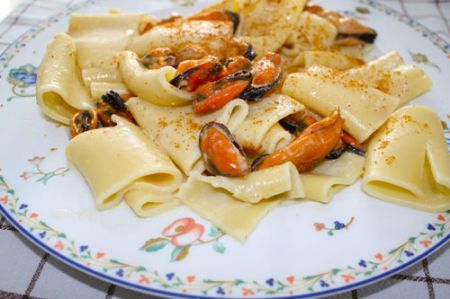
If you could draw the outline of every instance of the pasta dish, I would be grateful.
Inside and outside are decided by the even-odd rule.
[[[145,13],[124,13],[114,10],[102,15],[72,15],[67,33],[58,33],[50,43],[39,69],[37,88],[37,102],[42,112],[51,119],[69,127],[71,136],[66,149],[67,158],[74,164],[89,185],[98,210],[112,209],[124,200],[139,217],[154,217],[180,205],[185,205],[242,243],[266,214],[286,200],[328,203],[336,192],[355,183],[361,177],[361,190],[375,198],[431,212],[450,210],[450,159],[439,116],[429,108],[409,103],[432,87],[431,79],[420,68],[406,63],[399,53],[392,51],[370,62],[365,61],[370,45],[376,42],[378,32],[355,19],[302,0],[224,0],[189,16],[172,15],[164,19],[149,16]]]

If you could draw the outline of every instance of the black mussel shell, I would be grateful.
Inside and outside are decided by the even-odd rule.
[[[225,83],[233,81],[241,80],[245,80],[249,81],[252,79],[252,75],[250,71],[243,70],[230,75],[219,80],[215,82],[215,85],[219,87]]]
[[[185,80],[190,77],[193,73],[197,71],[198,67],[193,67],[180,74],[171,80],[170,83],[171,84],[176,87],[181,89],[182,88],[186,87],[185,84],[186,84]]]
[[[243,55],[243,56],[251,61],[255,59],[256,57],[256,53],[252,44],[248,43],[247,42],[248,48],[247,46],[247,50]]]
[[[377,36],[377,34],[375,31],[374,33],[370,33],[352,34],[344,34],[340,33],[338,34],[336,39],[339,40],[339,39],[354,38],[362,41],[366,43],[372,44],[374,43]]]
[[[225,12],[228,16],[233,24],[233,33],[237,33],[236,32],[240,23],[240,18],[239,14],[236,13],[229,10],[225,10]]]
[[[284,129],[288,131],[292,134],[296,135],[300,132],[301,132],[308,127],[307,126],[305,123],[292,120],[288,118],[284,118],[280,120],[279,123]]]
[[[241,92],[240,98],[244,99],[248,101],[256,101],[263,97],[266,93],[276,87],[280,81],[281,77],[281,73],[280,73],[275,80],[275,81],[269,84],[264,85],[256,87],[252,85],[250,85],[242,94]]]
[[[128,112],[128,110],[125,104],[125,102],[119,94],[112,90],[109,91],[109,92],[105,94],[101,97],[104,102],[108,104],[117,111]]]
[[[360,156],[365,157],[365,151],[357,148],[351,145],[347,144],[346,146],[346,150],[349,152],[351,152]]]
[[[267,154],[263,154],[265,155],[262,155],[255,159],[251,164],[251,171],[256,171],[259,166],[264,160],[266,158],[271,155]]]
[[[329,160],[333,160],[337,159],[344,153],[346,149],[346,145],[342,144],[343,145],[333,149],[325,158]]]

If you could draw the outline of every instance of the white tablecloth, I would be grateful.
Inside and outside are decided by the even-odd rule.
[[[149,296],[142,295],[93,278],[66,265],[45,253],[25,239],[0,216],[0,298],[63,298],[67,299],[76,298],[149,298]],[[450,246],[448,244],[430,257],[406,271],[372,285],[337,296],[341,298],[450,298]],[[31,26],[81,0],[0,0],[0,19],[6,15],[6,10],[20,3],[0,24],[0,53],[21,34]],[[412,17],[440,35],[446,40],[450,41],[450,0],[378,0],[386,5]]]

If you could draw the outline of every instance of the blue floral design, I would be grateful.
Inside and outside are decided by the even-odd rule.
[[[338,221],[336,221],[335,220],[334,225],[335,230],[339,230],[344,228],[345,227],[347,226],[343,223]]]
[[[15,98],[26,97],[31,97],[35,95],[30,93],[30,94],[26,93],[25,89],[32,87],[36,85],[37,75],[37,68],[31,64],[27,64],[16,68],[14,68],[9,71],[8,78],[9,83],[12,84],[12,91],[14,95],[8,98],[7,100],[10,101]],[[19,88],[19,90],[16,89]]]
[[[29,63],[18,68],[12,69],[10,71],[8,77],[8,81],[12,84],[22,88],[26,88],[30,86],[34,86],[36,84],[37,74],[37,68]]]

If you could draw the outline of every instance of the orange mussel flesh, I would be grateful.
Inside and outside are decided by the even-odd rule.
[[[223,67],[217,58],[212,56],[205,57],[206,58],[198,60],[187,60],[182,62],[178,65],[176,78],[172,79],[170,83],[180,89],[187,91],[192,91],[196,90],[199,86],[207,82],[216,80],[223,69]]]
[[[244,176],[250,172],[250,166],[247,158],[241,146],[239,145],[226,126],[222,124],[214,122],[210,122],[203,127],[200,133],[199,141],[199,145],[205,167],[209,173],[217,175],[229,176],[233,177],[238,176]]]
[[[314,167],[317,163],[323,160],[335,147],[341,139],[342,132],[342,120],[339,114],[338,109],[329,116],[313,124],[308,127],[288,145],[276,151],[272,154],[263,159],[254,167],[257,169],[262,169],[282,164],[286,162],[291,162],[296,165],[299,172],[304,172],[309,170]]]
[[[230,101],[238,97],[247,87],[250,83],[251,78],[251,74],[245,70],[231,75],[214,82],[209,82],[199,87],[195,92],[193,96],[193,109],[196,114],[201,114],[210,113],[219,110]]]
[[[278,53],[268,52],[265,56],[254,64],[251,71],[253,78],[251,84],[240,96],[243,99],[251,101],[255,101],[261,98],[278,85],[281,79],[281,57]]]

